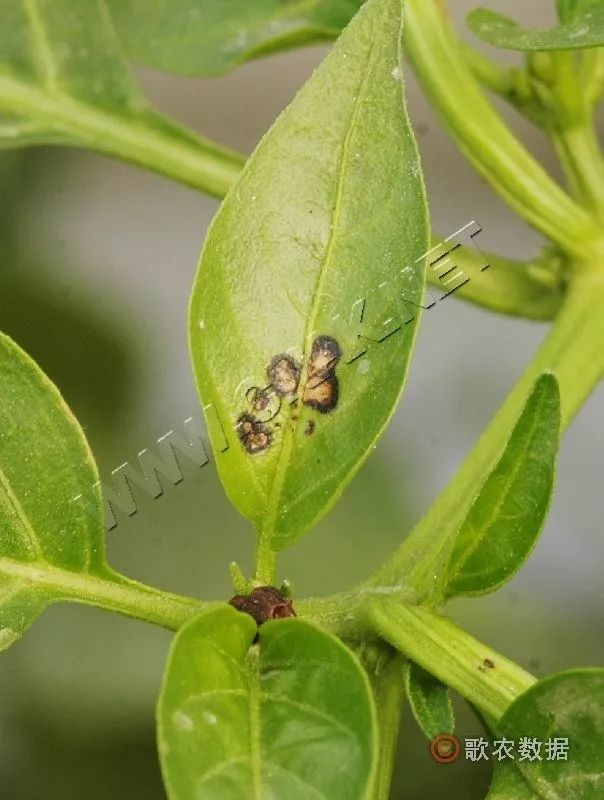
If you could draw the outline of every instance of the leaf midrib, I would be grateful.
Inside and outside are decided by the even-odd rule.
[[[375,37],[366,58],[366,66],[352,110],[345,138],[342,145],[338,171],[338,180],[332,218],[332,226],[323,264],[320,269],[304,336],[304,356],[297,394],[297,405],[301,404],[307,379],[306,357],[312,345],[311,339],[319,313],[323,287],[332,261],[339,233],[339,225],[341,217],[345,178],[349,164],[348,155],[350,144],[370,74],[370,66],[375,48]],[[265,520],[261,535],[272,540],[281,497],[291,457],[294,439],[299,425],[300,414],[296,420],[289,419],[284,432],[280,446],[275,473],[268,499]]]
[[[206,783],[228,767],[240,762],[248,762],[252,773],[252,787],[254,800],[264,800],[264,767],[269,767],[284,772],[310,789],[317,798],[328,799],[324,793],[297,773],[272,760],[269,754],[263,753],[262,740],[261,708],[263,703],[280,703],[309,714],[330,725],[333,729],[357,742],[356,732],[331,715],[320,711],[309,703],[265,691],[261,687],[262,672],[259,652],[253,647],[247,654],[244,667],[229,653],[211,641],[206,641],[206,645],[212,647],[218,654],[234,664],[240,672],[244,670],[247,688],[217,689],[200,692],[190,696],[188,700],[201,700],[216,694],[226,694],[246,697],[248,701],[249,743],[249,754],[225,759],[204,773],[199,785]],[[318,663],[323,667],[323,662]]]
[[[257,648],[251,648],[246,657],[246,665],[248,688],[250,743],[250,762],[252,774],[252,786],[255,800],[263,800],[262,779],[261,727],[260,718],[261,695],[260,688],[260,656]]]

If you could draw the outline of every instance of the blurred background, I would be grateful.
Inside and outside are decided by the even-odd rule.
[[[187,352],[186,315],[188,297],[206,228],[218,205],[214,200],[161,178],[94,154],[56,149],[0,153],[0,327],[28,351],[59,386],[87,432],[103,478],[172,428],[180,431],[184,418],[200,415]],[[171,634],[147,625],[83,607],[61,606],[46,612],[21,641],[0,657],[0,796],[2,800],[163,799],[154,741],[154,706]],[[450,298],[425,315],[404,401],[374,454],[328,518],[282,558],[282,576],[292,579],[297,597],[332,593],[365,577],[385,560],[449,479],[546,333],[546,325],[498,317]],[[540,676],[571,666],[603,663],[602,570],[604,560],[601,508],[604,390],[600,387],[571,428],[563,445],[556,499],[543,537],[524,571],[494,597],[454,603],[448,610],[468,629]],[[249,573],[252,551],[252,530],[227,503],[212,465],[200,469],[184,462],[184,481],[154,501],[139,493],[137,516],[124,518],[108,536],[109,562],[129,575],[172,591],[208,598],[227,598],[232,594],[227,566],[235,558]],[[327,51],[317,47],[260,60],[219,79],[182,79],[136,70],[147,95],[161,110],[206,135],[248,153]],[[429,109],[411,74],[407,74],[408,101],[423,158],[434,228],[446,236],[476,218],[483,228],[479,245],[515,257],[531,256],[541,239],[510,212],[464,162]],[[489,780],[488,768],[462,762],[444,768],[431,762],[424,740],[406,713],[392,798],[484,798]],[[554,21],[553,1],[489,1],[488,6],[535,26]],[[557,173],[554,155],[538,131],[506,112],[529,146]],[[460,736],[481,735],[480,725],[459,702]],[[449,0],[460,31],[472,0]]]

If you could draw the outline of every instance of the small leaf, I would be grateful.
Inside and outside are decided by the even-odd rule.
[[[369,0],[344,33],[329,56],[263,140],[215,218],[205,244],[190,306],[190,340],[196,379],[204,407],[213,411],[208,421],[220,476],[234,505],[261,528],[264,537],[275,550],[288,546],[332,506],[370,451],[392,415],[403,386],[414,341],[424,281],[423,256],[427,248],[427,223],[424,192],[416,147],[406,114],[400,76],[401,0]],[[215,427],[216,415],[224,430]]]
[[[428,739],[432,740],[439,734],[453,733],[455,728],[454,713],[448,688],[427,671],[413,662],[408,662],[405,668],[406,691],[413,714],[419,726]]]
[[[361,5],[361,0],[285,0],[191,0],[109,0],[109,6],[119,34],[129,56],[134,60],[154,68],[183,75],[210,75],[224,72],[251,58],[336,37]]]
[[[514,702],[497,724],[498,733],[518,742],[523,737],[534,738],[543,743],[540,760],[516,760],[517,766],[538,798],[545,800],[598,800],[604,796],[604,772],[602,756],[602,742],[604,738],[604,669],[576,669],[541,680]],[[568,740],[567,760],[556,760],[547,743],[557,740]]]
[[[365,797],[374,771],[375,747],[375,715],[367,677],[352,653],[339,640],[296,618],[269,622],[259,628],[259,645],[252,645],[258,629],[251,618],[223,605],[195,618],[178,633],[172,646],[158,708],[158,739],[163,772],[169,800],[243,800],[273,797],[294,800],[361,800]]]
[[[526,29],[508,17],[486,9],[476,9],[468,15],[468,24],[473,33],[482,40],[501,48],[523,51],[571,50],[604,46],[604,8],[601,3],[592,1],[588,3],[584,3],[579,7],[570,8],[570,4],[566,3],[560,11],[565,21],[557,27],[549,29]]]
[[[98,491],[92,489],[98,478],[95,465],[83,433],[56,389],[30,358],[5,336],[0,333],[0,649],[9,646],[28,627],[48,604],[64,597],[62,588],[75,582],[86,583],[87,576],[109,577],[104,555],[102,508]],[[93,500],[87,509],[72,500],[81,493]]]
[[[482,594],[492,591],[509,579],[527,559],[537,540],[548,511],[553,487],[560,434],[560,401],[558,384],[554,374],[546,373],[539,379],[514,429],[501,458],[486,480],[461,526],[457,534],[447,569],[445,593],[446,597]]]
[[[227,190],[242,165],[239,157],[174,125],[151,110],[131,78],[103,0],[75,3],[70,0],[3,0],[0,33],[0,148],[46,143],[75,145],[99,150],[153,169],[219,195]]]

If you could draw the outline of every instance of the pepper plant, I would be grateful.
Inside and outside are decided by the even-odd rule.
[[[489,800],[595,800],[604,796],[604,669],[574,669],[539,680],[456,625],[443,614],[450,598],[491,593],[508,581],[529,557],[546,518],[554,483],[559,437],[604,374],[604,162],[593,122],[604,87],[604,4],[599,0],[557,0],[558,26],[531,31],[488,10],[476,10],[468,20],[473,31],[491,44],[523,53],[523,66],[506,69],[459,40],[440,0],[254,0],[90,0],[4,0],[0,28],[0,143],[7,148],[52,143],[89,148],[135,163],[224,199],[206,237],[188,311],[192,362],[219,476],[232,503],[253,524],[257,545],[253,575],[232,564],[235,597],[213,602],[170,594],[118,575],[105,561],[103,510],[97,470],[82,430],[51,382],[14,341],[0,337],[0,645],[11,646],[49,604],[71,600],[119,612],[175,631],[157,710],[159,754],[169,800],[256,798],[382,800],[388,796],[402,705],[406,701],[428,739],[455,731],[449,689],[466,698],[494,737],[567,737],[568,760],[509,761],[496,767]],[[456,293],[495,311],[552,322],[548,336],[455,477],[383,567],[351,590],[318,600],[291,597],[277,558],[332,507],[382,435],[400,399],[425,301],[425,281],[444,285],[433,258],[419,155],[404,104],[403,57],[408,59],[452,138],[486,181],[549,242],[530,264],[495,255]],[[131,78],[126,59],[180,74],[211,76],[262,54],[335,38],[330,53],[247,160],[165,119],[147,104]],[[566,176],[562,187],[526,149],[492,105],[488,91],[508,101],[552,138]],[[458,248],[455,263],[469,271],[477,265],[474,252]],[[93,502],[82,500],[96,484]]]

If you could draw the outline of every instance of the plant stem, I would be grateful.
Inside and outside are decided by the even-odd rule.
[[[142,620],[176,631],[193,616],[203,610],[207,605],[201,601],[176,595],[149,587],[118,574],[108,568],[106,574],[99,576],[86,573],[77,573],[44,564],[16,562],[10,559],[0,559],[0,573],[34,585],[47,593],[50,601],[70,601],[98,607]]]
[[[446,684],[457,691],[489,717],[499,718],[514,700],[526,691],[535,683],[536,679],[513,662],[499,654],[458,627],[448,619],[424,608],[373,601],[369,606],[369,616],[375,630],[396,648]]]
[[[552,54],[553,80],[551,91],[550,127],[553,141],[570,184],[580,202],[600,215],[604,210],[604,161],[596,132],[594,117],[595,99],[588,96],[586,83],[591,73],[588,62],[587,75],[585,54],[578,54],[572,51],[559,51]]]
[[[244,163],[243,157],[189,132],[150,112],[130,116],[91,106],[70,97],[51,95],[42,90],[7,76],[0,76],[0,109],[37,121],[44,132],[55,131],[58,142],[86,147],[135,163],[219,198],[223,197],[237,178]],[[47,138],[52,141],[50,133]]]
[[[403,660],[399,654],[390,655],[387,665],[370,676],[376,707],[378,723],[378,760],[375,779],[371,795],[371,800],[387,800],[390,796],[390,790],[392,775],[396,754],[404,694],[404,683]]]
[[[276,554],[271,545],[272,538],[270,529],[258,528],[256,538],[256,550],[254,580],[256,584],[267,585],[274,585],[276,578]]]
[[[598,140],[592,124],[585,125],[565,127],[560,131],[553,134],[553,141],[563,168],[578,198],[587,206],[604,217],[604,161]]]
[[[527,262],[504,258],[493,253],[483,253],[461,246],[455,249],[454,259],[456,267],[469,279],[455,291],[455,296],[501,313],[536,320],[554,320],[561,307],[564,299],[559,266],[551,259],[540,257]],[[442,290],[442,283],[432,269],[427,269],[427,283]],[[443,241],[441,237],[433,237],[431,246],[435,247]],[[485,269],[485,263],[490,266]]]
[[[448,130],[466,156],[478,171],[516,212],[566,252],[579,258],[601,256],[602,233],[596,221],[567,195],[518,140],[487,99],[466,63],[463,53],[449,25],[444,22],[435,0],[406,0],[406,42],[408,54],[428,96],[441,115]]]

